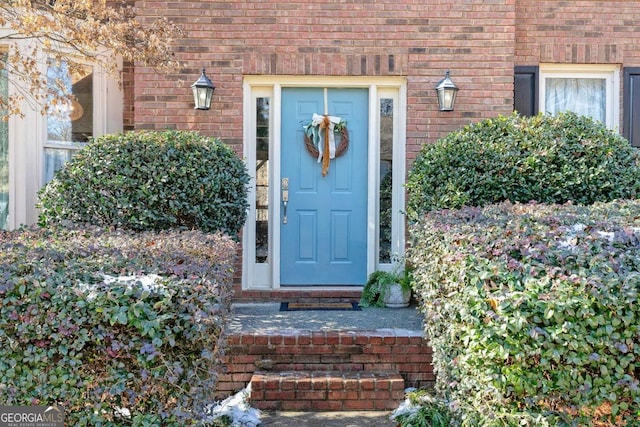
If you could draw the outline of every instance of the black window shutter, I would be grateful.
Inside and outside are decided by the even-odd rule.
[[[514,69],[514,109],[523,116],[532,116],[538,114],[538,82],[539,66],[516,66]]]
[[[624,67],[624,78],[623,83],[624,87],[623,104],[623,134],[630,142],[632,146],[640,147],[640,67]]]

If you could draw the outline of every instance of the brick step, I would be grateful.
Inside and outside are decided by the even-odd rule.
[[[230,335],[227,340],[228,348],[223,361],[226,371],[220,374],[217,390],[221,396],[236,392],[247,385],[256,371],[269,371],[275,373],[297,371],[340,372],[345,375],[361,372],[397,372],[404,380],[407,387],[419,387],[432,385],[435,378],[431,362],[432,351],[420,332],[394,330],[322,331],[296,330],[284,330],[265,333],[244,333]]]
[[[256,371],[253,375],[250,382],[250,400],[253,407],[263,410],[330,411],[363,410],[394,410],[404,398],[404,380],[398,372],[366,372],[308,371],[276,372]]]

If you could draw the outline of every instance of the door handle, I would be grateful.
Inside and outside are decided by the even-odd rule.
[[[283,217],[282,222],[283,224],[287,224],[287,207],[289,199],[289,193],[288,188],[289,182],[288,178],[282,178],[281,185],[281,198],[283,206]]]

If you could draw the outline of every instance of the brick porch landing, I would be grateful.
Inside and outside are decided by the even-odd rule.
[[[322,411],[355,410],[393,410],[404,398],[403,390],[408,386],[417,387],[432,385],[434,378],[431,362],[431,350],[423,336],[421,316],[414,307],[404,309],[368,308],[361,311],[319,311],[279,312],[279,303],[262,304],[235,304],[227,338],[228,350],[225,360],[227,371],[219,377],[218,391],[221,396],[229,395],[251,384],[251,405],[257,408],[268,410],[299,410]]]
[[[234,302],[241,303],[259,303],[283,301],[296,302],[330,302],[359,301],[362,288],[357,286],[326,287],[320,289],[317,287],[308,287],[282,288],[270,290],[242,290],[239,285],[234,285]]]

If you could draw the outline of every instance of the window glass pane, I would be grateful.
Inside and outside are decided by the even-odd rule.
[[[77,150],[73,149],[45,148],[44,153],[44,183],[49,182],[53,177],[56,171],[62,168],[65,163],[71,159]]]
[[[255,204],[256,216],[256,252],[255,257],[257,263],[268,263],[269,243],[269,222],[268,224],[269,201],[269,98],[257,98],[256,103],[256,179],[256,200]]]
[[[67,97],[67,99],[57,103],[47,114],[47,141],[45,145],[45,183],[53,177],[54,172],[62,167],[66,161],[70,160],[74,152],[87,142],[93,135],[93,69],[89,66],[50,59],[48,63],[47,74],[47,83],[51,102],[54,95],[58,97]]]
[[[554,114],[567,111],[571,111],[577,114],[589,116],[606,124],[606,79],[602,78],[557,78],[546,78],[545,83],[545,111]]]
[[[0,119],[0,229],[8,229],[9,194],[9,161],[8,126],[8,122],[4,120]],[[7,102],[8,99],[8,83],[6,67],[2,66],[0,73],[0,97]],[[0,53],[0,61],[6,64],[7,57],[7,53]],[[6,113],[6,111],[0,111],[0,115],[4,116]]]
[[[49,59],[47,74],[48,90],[57,96],[70,97],[68,101],[60,103],[48,114],[47,119],[48,140],[58,142],[86,142],[93,134],[93,71],[91,67],[77,64],[70,64],[66,62],[57,62]]]
[[[393,130],[394,106],[393,99],[380,99],[380,157],[379,161],[380,175],[379,204],[379,263],[391,263],[392,218],[392,192],[393,182],[392,175],[393,153]]]

